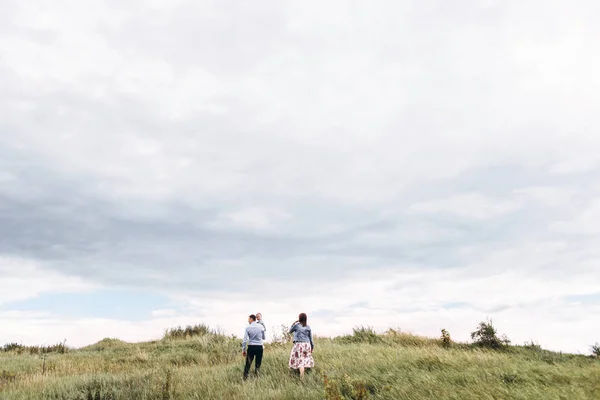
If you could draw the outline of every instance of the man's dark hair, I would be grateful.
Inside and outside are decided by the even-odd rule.
[[[256,315],[252,314],[248,317],[251,319],[254,321],[255,321],[257,320]]]

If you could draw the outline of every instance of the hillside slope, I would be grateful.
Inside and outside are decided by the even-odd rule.
[[[600,361],[586,356],[558,354],[534,347],[509,347],[500,351],[480,349],[470,345],[456,344],[446,349],[439,341],[390,331],[382,336],[361,333],[333,339],[317,338],[315,352],[316,368],[308,374],[304,383],[286,368],[291,344],[277,343],[267,345],[261,376],[243,383],[241,379],[244,360],[240,353],[240,340],[218,334],[203,332],[183,338],[166,337],[161,340],[143,343],[125,343],[115,339],[107,339],[84,349],[53,352],[45,355],[29,353],[35,351],[20,347],[0,353],[0,399],[76,399],[89,400],[128,399],[421,399],[600,399]]]

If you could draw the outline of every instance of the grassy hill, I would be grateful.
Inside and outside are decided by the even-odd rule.
[[[85,348],[73,350],[60,345],[45,348],[8,345],[0,353],[0,399],[79,399],[83,400],[152,399],[457,399],[600,399],[600,360],[588,356],[554,353],[535,346],[504,346],[495,350],[473,345],[450,343],[411,335],[392,330],[380,335],[366,329],[356,329],[352,335],[334,338],[316,338],[314,354],[316,365],[303,382],[286,367],[291,346],[283,336],[278,342],[266,346],[261,377],[242,382],[243,359],[241,355],[239,339],[213,332],[202,326],[170,330],[162,340],[142,343],[126,343],[116,339],[106,339]]]

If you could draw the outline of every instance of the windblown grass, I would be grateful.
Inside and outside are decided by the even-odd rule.
[[[304,383],[286,367],[291,344],[277,343],[266,346],[261,376],[243,383],[241,378],[243,365],[239,340],[210,330],[198,330],[198,334],[166,334],[163,339],[144,343],[127,343],[114,339],[106,339],[86,348],[42,355],[12,350],[0,353],[0,400],[25,399],[109,400],[126,399],[350,399],[600,399],[600,361],[591,357],[553,353],[534,346],[512,346],[500,351],[488,350],[465,344],[442,345],[441,341],[390,330],[380,335],[367,328],[356,328],[353,334],[332,339],[316,338],[315,354],[316,367],[308,373]]]

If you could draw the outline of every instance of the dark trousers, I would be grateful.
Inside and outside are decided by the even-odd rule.
[[[247,349],[246,362],[244,370],[244,375],[242,376],[246,379],[250,370],[253,361],[256,356],[255,367],[255,371],[258,375],[261,365],[263,356],[263,345],[249,345]]]

